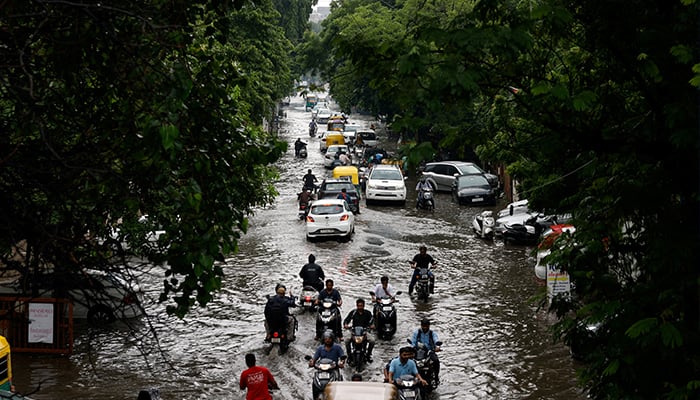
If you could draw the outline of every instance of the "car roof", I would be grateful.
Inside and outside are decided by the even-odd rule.
[[[436,161],[438,162],[434,162],[426,163],[426,166],[431,165],[437,165],[441,164],[448,165],[477,165],[476,163],[463,161]]]
[[[396,169],[400,171],[402,170],[396,165],[394,164],[378,164],[374,166],[373,165],[372,169]]]
[[[353,381],[336,381],[328,383],[324,392],[326,400],[354,400],[358,399],[367,400],[393,400],[398,398],[397,388],[393,385],[388,383],[373,382]]]
[[[315,200],[312,204],[312,206],[337,205],[341,205],[346,201],[343,199],[329,198],[325,198],[323,199]]]

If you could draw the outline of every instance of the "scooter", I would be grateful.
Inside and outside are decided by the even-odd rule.
[[[305,220],[307,215],[308,215],[309,209],[309,204],[304,202],[299,202],[299,207],[298,216],[300,220]]]
[[[330,359],[322,358],[317,361],[314,366],[315,370],[312,385],[312,391],[313,399],[316,400],[323,399],[323,392],[328,383],[335,381],[343,381],[343,377],[340,368],[344,363],[347,358],[346,356],[341,356],[339,364]],[[305,358],[307,361],[312,359],[312,357],[306,354]]]
[[[271,345],[267,352],[268,354],[275,345],[279,346],[279,354],[283,354],[287,352],[290,343],[295,340],[295,333],[298,329],[298,322],[296,318],[292,315],[288,316],[293,319],[293,328],[294,332],[290,335],[288,335],[286,322],[281,326],[273,328],[274,327],[270,327],[270,341]]]
[[[416,207],[420,209],[425,209],[432,212],[435,208],[435,202],[433,197],[433,193],[431,189],[422,189],[418,197]],[[421,195],[422,192],[422,197]]]
[[[318,308],[316,327],[316,335],[319,339],[322,338],[322,334],[327,330],[331,330],[336,337],[342,337],[342,333],[340,330],[341,326],[340,322],[341,316],[336,301],[329,298],[326,298],[321,301]]]
[[[377,332],[377,336],[382,339],[387,340],[391,339],[396,332],[397,322],[396,308],[395,307],[394,302],[399,301],[392,297],[387,296],[377,300],[375,308],[375,324]],[[375,296],[375,292],[369,292],[371,296]],[[395,295],[399,295],[403,292],[399,291]]]
[[[472,223],[472,227],[475,234],[482,239],[491,240],[494,238],[494,234],[495,220],[493,216],[493,211],[487,210],[481,213],[474,216]]]
[[[360,326],[353,326],[351,330],[350,347],[348,355],[350,358],[350,363],[353,364],[357,372],[361,372],[367,359],[367,328]]]
[[[296,152],[296,156],[302,158],[307,158],[308,154],[307,150],[307,146],[308,145],[304,144]]]
[[[309,136],[311,137],[315,137],[318,129],[317,125],[313,124],[315,125],[310,125],[309,130]]]
[[[414,359],[416,363],[419,373],[428,383],[423,389],[426,394],[432,392],[439,384],[439,380],[435,370],[434,363],[431,357],[436,352],[429,349],[421,342],[419,342],[416,351]],[[442,340],[435,343],[436,348],[439,348],[442,344]]]
[[[299,306],[305,311],[314,311],[316,306],[315,307],[315,302],[318,296],[318,291],[313,287],[308,285],[303,287],[299,296]]]
[[[420,385],[416,378],[412,375],[402,375],[396,380],[396,384],[398,393],[399,400],[421,400],[422,398],[420,387]]]

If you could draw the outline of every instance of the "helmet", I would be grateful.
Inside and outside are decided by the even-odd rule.
[[[335,336],[333,332],[331,330],[325,330],[322,336],[323,341],[324,340],[328,338],[335,340]]]

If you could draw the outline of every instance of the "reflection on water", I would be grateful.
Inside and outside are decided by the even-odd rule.
[[[344,317],[352,308],[355,297],[367,298],[381,275],[389,275],[391,284],[405,292],[397,303],[398,329],[392,341],[377,341],[373,364],[363,374],[365,380],[381,381],[383,364],[393,357],[422,317],[429,317],[444,344],[442,353],[442,382],[432,399],[584,399],[575,387],[574,366],[565,347],[551,344],[546,321],[528,301],[542,289],[535,282],[529,248],[484,242],[471,235],[471,219],[480,209],[455,206],[443,192],[436,195],[437,210],[433,213],[413,209],[415,193],[410,189],[406,206],[371,206],[358,215],[355,238],[346,244],[333,241],[309,243],[304,239],[303,222],[297,219],[296,194],[301,187],[301,177],[310,167],[320,179],[331,174],[323,168],[317,139],[307,137],[310,113],[304,112],[300,97],[293,100],[280,137],[291,143],[299,136],[309,143],[308,159],[294,159],[292,148],[279,165],[281,179],[276,185],[280,193],[275,204],[260,210],[251,219],[249,234],[241,241],[240,252],[226,261],[226,277],[222,291],[207,309],[196,309],[183,321],[163,315],[163,307],[154,302],[147,305],[151,319],[138,321],[130,327],[137,333],[129,335],[129,327],[95,330],[77,326],[75,354],[66,358],[14,354],[15,383],[20,391],[27,392],[41,385],[35,399],[134,399],[140,389],[158,387],[163,399],[227,399],[244,397],[237,384],[247,351],[258,354],[258,363],[269,367],[282,387],[275,399],[311,399],[311,372],[302,356],[314,352],[314,314],[300,314],[297,340],[286,355],[266,351],[262,314],[266,294],[272,293],[276,283],[284,282],[294,295],[300,292],[299,270],[311,252],[315,254],[327,277],[333,278],[345,301],[342,311]],[[411,271],[408,263],[422,243],[428,246],[429,252],[438,262],[436,292],[427,303],[418,302],[406,294]],[[155,300],[162,276],[153,271],[141,279]],[[352,118],[368,126],[369,118]],[[409,177],[408,188],[415,186],[415,177]]]

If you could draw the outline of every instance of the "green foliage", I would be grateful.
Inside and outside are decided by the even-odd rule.
[[[238,2],[232,7],[220,2],[198,1],[150,2],[128,1],[112,7],[90,2],[64,4],[40,2],[16,2],[4,7],[0,23],[4,31],[0,48],[3,60],[0,87],[1,138],[0,183],[2,266],[26,274],[51,266],[74,270],[122,265],[135,256],[167,267],[161,300],[169,303],[168,311],[183,317],[194,304],[206,305],[220,287],[223,271],[218,263],[237,249],[237,241],[247,230],[247,218],[256,206],[268,204],[276,194],[272,185],[277,174],[270,165],[282,155],[286,145],[260,128],[263,118],[270,117],[276,101],[289,93],[291,82],[287,59],[290,45],[281,29],[268,20],[275,13],[270,2],[256,2],[255,7]],[[148,240],[148,233],[162,228],[165,233],[156,241]],[[14,257],[19,251],[27,255],[22,258]]]
[[[650,0],[565,2],[550,0],[536,2],[439,0],[430,2],[408,0],[391,4],[372,0],[343,1],[324,23],[320,41],[314,43],[322,70],[344,108],[358,103],[391,116],[394,128],[415,141],[406,147],[410,160],[421,158],[427,148],[455,150],[456,157],[467,157],[474,148],[482,160],[505,164],[507,171],[519,181],[519,191],[534,207],[552,212],[573,213],[577,230],[574,240],[551,256],[570,273],[577,287],[573,300],[552,304],[561,320],[554,328],[558,338],[573,344],[578,327],[596,323],[603,338],[593,344],[579,376],[591,398],[698,398],[697,378],[700,374],[699,248],[698,137],[697,88],[700,84],[697,60],[697,1],[654,2]]]

